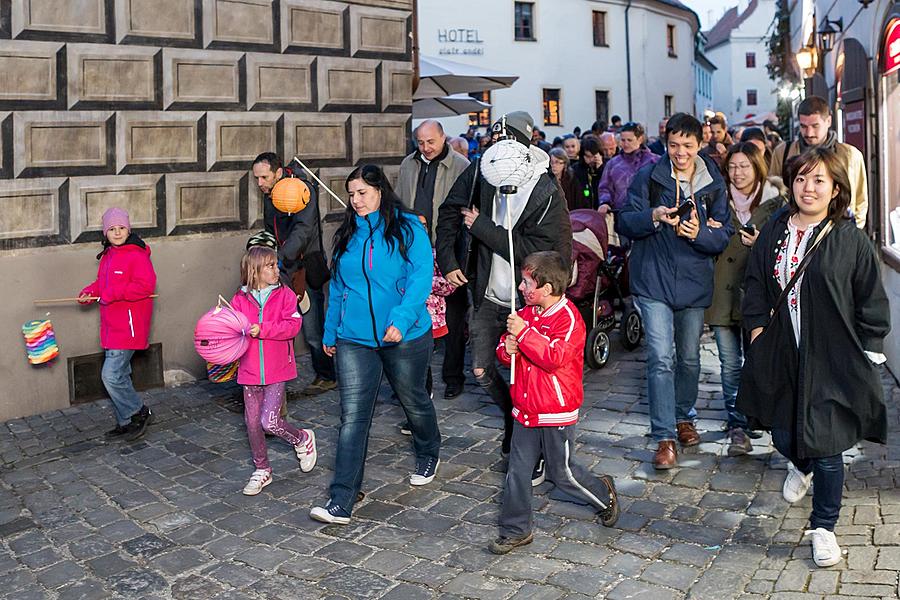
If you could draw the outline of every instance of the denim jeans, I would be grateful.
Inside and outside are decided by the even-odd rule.
[[[307,292],[310,302],[310,308],[303,316],[301,329],[304,339],[308,346],[313,369],[316,375],[323,379],[334,381],[335,377],[334,360],[324,352],[322,346],[324,322],[324,311],[325,299],[323,290],[317,290],[307,287]]]
[[[844,479],[844,469],[842,453],[824,458],[800,459],[796,458],[796,447],[792,434],[786,430],[774,429],[772,433],[773,444],[780,453],[791,461],[798,470],[805,474],[813,473],[813,494],[812,511],[809,519],[810,529],[823,528],[832,532],[838,520],[841,507]]]
[[[640,312],[643,321],[647,343],[648,400],[652,439],[657,442],[677,439],[676,423],[693,421],[696,414],[694,407],[697,398],[700,368],[699,350],[704,318],[704,308],[689,308],[674,310],[666,303],[645,297],[635,297],[635,304]]]
[[[428,332],[418,338],[397,344],[374,348],[338,339],[335,354],[341,402],[341,421],[336,452],[335,470],[330,492],[331,500],[350,513],[362,484],[370,429],[382,376],[385,375],[403,407],[411,430],[416,458],[438,458],[441,442],[434,406],[425,388],[426,374],[432,352],[433,344],[432,333]]]
[[[470,333],[473,371],[479,369],[483,370],[482,376],[475,375],[476,381],[489,395],[494,402],[500,407],[504,417],[504,436],[502,445],[503,451],[508,451],[513,431],[512,403],[509,388],[505,380],[498,371],[496,354],[496,350],[501,334],[507,330],[506,320],[510,312],[509,306],[501,306],[485,299],[474,312],[470,322]]]
[[[106,349],[101,374],[101,379],[111,399],[118,425],[125,426],[131,422],[131,417],[140,411],[144,405],[134,388],[131,376],[132,371],[130,362],[135,350],[120,350]]]
[[[746,430],[748,426],[746,417],[740,412],[735,407],[744,359],[743,349],[747,346],[744,333],[740,326],[712,326],[717,346],[720,363],[720,367],[724,406],[727,413],[727,423],[728,429],[739,428]]]

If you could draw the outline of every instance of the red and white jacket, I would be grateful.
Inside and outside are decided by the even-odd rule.
[[[527,306],[517,312],[526,323],[526,327],[517,335],[518,351],[516,358],[515,382],[510,389],[513,404],[512,415],[525,427],[573,425],[577,422],[579,409],[583,401],[583,368],[586,331],[585,325],[577,309],[567,298],[563,297],[556,303],[541,313],[539,306]],[[504,333],[497,348],[497,356],[504,364],[509,365],[512,357],[505,350],[505,339],[509,333]]]

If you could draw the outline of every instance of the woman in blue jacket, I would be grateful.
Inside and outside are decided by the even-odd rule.
[[[440,436],[434,407],[425,386],[426,375],[432,352],[431,318],[426,308],[426,300],[431,291],[433,269],[432,250],[428,234],[415,215],[404,208],[381,169],[373,164],[356,168],[345,182],[350,202],[333,242],[332,278],[323,339],[324,352],[335,358],[342,409],[334,476],[330,489],[330,499],[324,507],[314,507],[309,514],[313,519],[327,523],[347,524],[362,483],[370,428],[382,376],[386,375],[408,418],[416,456],[416,468],[410,479],[410,485],[425,485],[433,480],[439,464]]]

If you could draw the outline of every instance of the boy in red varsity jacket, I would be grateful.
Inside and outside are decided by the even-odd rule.
[[[611,477],[605,475],[598,478],[571,458],[574,451],[574,428],[583,399],[583,356],[586,332],[584,323],[577,309],[564,295],[571,274],[567,262],[557,251],[545,251],[532,254],[525,259],[519,289],[527,305],[507,319],[508,330],[501,338],[497,351],[498,358],[507,366],[515,360],[515,382],[510,389],[513,407],[514,425],[504,495],[499,520],[499,537],[490,544],[489,551],[502,555],[516,547],[532,543],[532,469],[543,454],[548,475],[562,497],[596,507],[603,525],[612,527],[618,519],[619,509],[614,483]]]

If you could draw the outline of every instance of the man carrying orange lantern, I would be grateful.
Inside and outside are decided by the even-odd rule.
[[[263,216],[266,231],[275,237],[280,271],[283,282],[294,289],[303,313],[302,334],[309,348],[315,378],[303,391],[304,395],[313,396],[336,388],[333,359],[325,354],[322,348],[325,286],[330,276],[323,248],[317,189],[306,178],[302,169],[292,163],[284,167],[279,156],[270,151],[255,157],[252,166],[252,174],[263,196]]]

